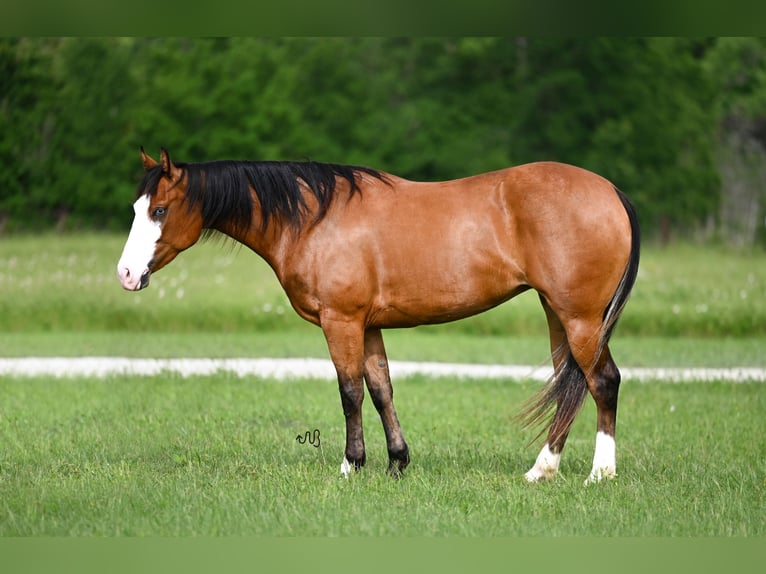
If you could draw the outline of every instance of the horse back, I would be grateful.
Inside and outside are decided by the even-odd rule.
[[[628,258],[630,233],[627,217],[612,184],[594,173],[564,164],[546,162],[530,164],[446,182],[415,182],[388,175],[384,180],[363,178],[360,193],[334,203],[322,221],[291,249],[291,268],[287,273],[299,287],[293,297],[289,280],[282,283],[300,314],[318,324],[322,307],[348,314],[363,313],[369,326],[394,327],[449,321],[484,311],[531,287],[543,291],[580,289],[577,283],[599,283],[588,279],[594,273],[617,283]]]

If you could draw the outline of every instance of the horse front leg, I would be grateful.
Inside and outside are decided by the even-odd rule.
[[[341,465],[341,473],[344,477],[364,466],[366,459],[362,420],[362,406],[364,395],[363,368],[364,346],[364,330],[361,322],[323,317],[321,325],[328,345],[329,352],[337,373],[342,406],[346,425],[346,436],[345,455]]]
[[[409,462],[409,450],[401,429],[393,402],[393,389],[391,383],[387,358],[382,335],[379,329],[366,331],[364,338],[364,376],[368,390],[382,422],[386,438],[389,461],[388,472],[395,478],[400,477]]]

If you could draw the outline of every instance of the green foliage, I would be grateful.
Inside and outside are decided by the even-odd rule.
[[[705,62],[708,74],[719,96],[714,103],[719,122],[716,155],[722,179],[723,194],[718,233],[731,244],[755,244],[766,245],[766,191],[762,183],[766,177],[766,86],[766,41],[762,38],[722,38],[711,48]]]
[[[526,137],[517,139],[517,156],[528,162],[543,157],[562,160],[587,167],[611,179],[633,199],[646,229],[655,228],[663,217],[680,224],[700,221],[717,207],[717,183],[712,164],[711,147],[716,119],[708,113],[714,96],[699,62],[693,56],[694,43],[672,39],[609,39],[530,42],[527,76],[519,88],[529,95],[519,98],[527,106],[519,115],[521,130]]]
[[[45,196],[41,197],[38,183],[41,179],[35,171],[47,163],[50,153],[50,141],[54,121],[46,103],[55,89],[51,80],[50,61],[46,54],[50,44],[43,42],[33,47],[26,41],[0,38],[0,230],[7,224],[9,219],[37,219],[36,214],[45,203]]]
[[[720,94],[716,101],[720,114],[725,117],[757,120],[762,122],[766,103],[766,38],[721,38],[711,48],[706,61],[709,75],[716,80],[714,84]]]
[[[749,118],[761,118],[763,65],[743,76],[728,71],[728,61],[764,62],[764,42],[753,39],[595,38],[215,38],[34,38],[0,40],[0,226],[11,230],[56,225],[60,228],[125,228],[133,188],[141,171],[136,151],[141,144],[154,153],[163,145],[179,160],[242,159],[305,159],[369,165],[414,179],[450,179],[533,160],[552,159],[578,164],[611,178],[635,200],[646,231],[694,229],[716,214],[720,199],[718,175],[711,159],[718,122],[738,109]]]

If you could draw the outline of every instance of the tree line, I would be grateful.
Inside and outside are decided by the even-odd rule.
[[[558,160],[586,167],[614,181],[635,202],[646,234],[666,241],[675,236],[722,240],[743,245],[766,244],[766,40],[759,38],[460,38],[0,38],[0,232],[46,229],[125,229],[131,218],[130,206],[141,169],[137,149],[142,145],[154,156],[164,145],[178,161],[205,161],[215,159],[310,160],[367,165],[413,179],[434,180],[455,178],[536,160]]]

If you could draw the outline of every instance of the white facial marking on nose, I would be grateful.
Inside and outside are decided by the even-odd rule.
[[[148,212],[150,203],[149,195],[143,195],[133,204],[135,214],[131,229],[122,254],[117,266],[117,273],[123,287],[129,290],[138,290],[142,285],[141,277],[149,271],[148,267],[150,262],[153,258],[157,242],[161,235],[161,227],[160,223],[151,219]]]

